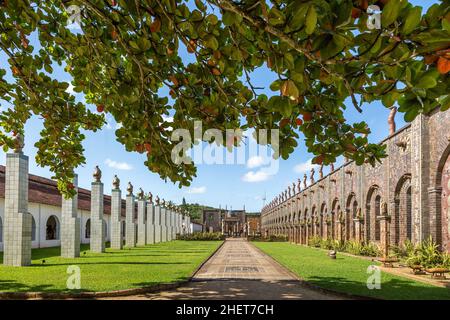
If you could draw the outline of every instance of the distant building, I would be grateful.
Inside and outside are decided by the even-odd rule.
[[[260,219],[260,213],[254,213],[248,214],[243,210],[234,210],[212,209],[204,209],[202,213],[202,221],[205,227],[205,232],[220,232],[228,236],[239,236],[256,235],[260,233],[260,228],[261,224]]]

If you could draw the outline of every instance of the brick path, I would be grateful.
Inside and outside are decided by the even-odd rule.
[[[210,300],[219,299],[233,300],[246,299],[253,300],[257,299],[266,300],[293,299],[343,299],[339,296],[328,294],[303,286],[290,272],[281,266],[270,257],[262,253],[244,239],[228,239],[225,243],[213,257],[198,271],[191,282],[185,286],[170,291],[115,298],[113,299],[137,299],[163,300],[206,299]]]

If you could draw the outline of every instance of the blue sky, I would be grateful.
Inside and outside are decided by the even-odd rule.
[[[89,188],[92,180],[92,172],[95,165],[99,165],[103,172],[103,181],[105,185],[105,192],[109,193],[113,175],[117,174],[121,180],[123,189],[127,181],[131,181],[136,189],[142,187],[145,191],[180,204],[184,196],[187,202],[195,202],[216,207],[221,206],[236,209],[245,207],[247,211],[259,211],[264,203],[262,199],[265,194],[268,201],[278,194],[293,182],[302,177],[304,172],[309,171],[312,155],[307,152],[301,136],[298,147],[288,160],[280,160],[278,173],[270,176],[259,173],[260,167],[255,167],[259,161],[254,161],[249,165],[199,165],[197,175],[190,187],[180,189],[170,181],[166,183],[144,166],[145,156],[137,153],[128,153],[121,144],[116,141],[114,132],[116,125],[111,116],[107,116],[108,123],[101,131],[94,133],[90,132],[86,134],[86,139],[83,144],[85,149],[86,164],[76,169],[79,179],[79,185],[84,188]],[[379,102],[363,105],[363,113],[359,115],[349,103],[345,113],[349,122],[367,121],[373,133],[369,137],[371,142],[378,142],[387,136],[388,132],[387,118],[389,111],[385,108]],[[51,172],[46,168],[38,167],[35,161],[36,149],[33,144],[39,139],[39,132],[43,127],[40,119],[33,117],[27,124],[25,128],[25,146],[24,151],[30,158],[30,173],[47,177],[51,177]],[[267,87],[276,76],[266,69],[262,68],[253,73],[253,82],[258,86]],[[424,10],[437,1],[414,0],[410,3],[423,6]],[[70,80],[69,76],[59,69],[55,69],[55,77],[62,80]],[[396,114],[397,129],[405,125],[402,114]],[[8,69],[5,56],[0,52],[0,68]],[[0,163],[5,164],[5,153],[0,150]],[[6,108],[5,104],[0,100],[1,107]],[[81,95],[76,95],[78,99],[83,99]],[[328,173],[328,168],[324,168],[324,173]],[[269,88],[265,93],[271,95]]]

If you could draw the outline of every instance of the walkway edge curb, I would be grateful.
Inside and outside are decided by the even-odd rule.
[[[305,280],[282,264],[274,258],[266,253],[256,246],[249,240],[250,245],[254,247],[258,251],[265,256],[271,259],[282,268],[292,276],[299,281],[300,284],[308,288],[312,289],[317,290],[327,295],[335,295],[340,296],[344,298],[351,298],[357,300],[382,300],[384,299],[365,296],[355,295],[350,293],[342,292],[326,288],[321,287],[311,283]]]
[[[197,267],[186,280],[167,283],[160,283],[156,285],[138,288],[109,291],[89,292],[70,293],[48,292],[0,292],[0,299],[10,300],[43,299],[84,299],[101,298],[125,296],[147,293],[155,293],[168,290],[175,289],[181,286],[188,284],[204,264],[209,261],[216,252],[224,245],[225,241],[221,241],[223,242]]]

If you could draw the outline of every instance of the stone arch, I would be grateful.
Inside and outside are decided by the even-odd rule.
[[[90,218],[88,219],[87,220],[85,224],[85,237],[86,239],[90,239],[91,235],[91,222]]]
[[[355,237],[355,230],[354,223],[353,219],[355,219],[357,214],[358,206],[355,193],[352,192],[347,198],[346,207],[346,215],[345,217],[346,221],[345,226],[346,224],[346,229],[345,233],[346,235],[346,239],[348,240],[352,238],[354,239]]]
[[[450,252],[450,143],[445,150],[439,162],[437,170],[436,185],[436,189],[439,190],[441,189],[440,202],[436,204],[436,217],[438,229],[436,235],[437,235],[436,240],[437,242],[442,244],[443,250]]]
[[[336,218],[338,215],[340,210],[340,206],[338,198],[335,198],[333,201],[332,205],[331,218],[331,235],[332,239],[336,239],[337,237],[336,231],[337,229],[336,225],[337,221],[337,218]]]
[[[407,239],[412,240],[412,205],[411,182],[411,176],[412,175],[408,174],[401,177],[397,184],[395,191],[395,206],[394,215],[392,220],[393,228],[393,243],[398,244],[403,243]]]
[[[55,215],[51,215],[47,220],[46,225],[46,240],[59,240],[60,238],[60,224],[58,219]]]
[[[372,185],[369,189],[367,196],[366,203],[366,209],[365,230],[366,238],[369,242],[370,240],[374,241],[380,241],[380,223],[376,217],[380,215],[381,195],[380,188],[376,185]]]

